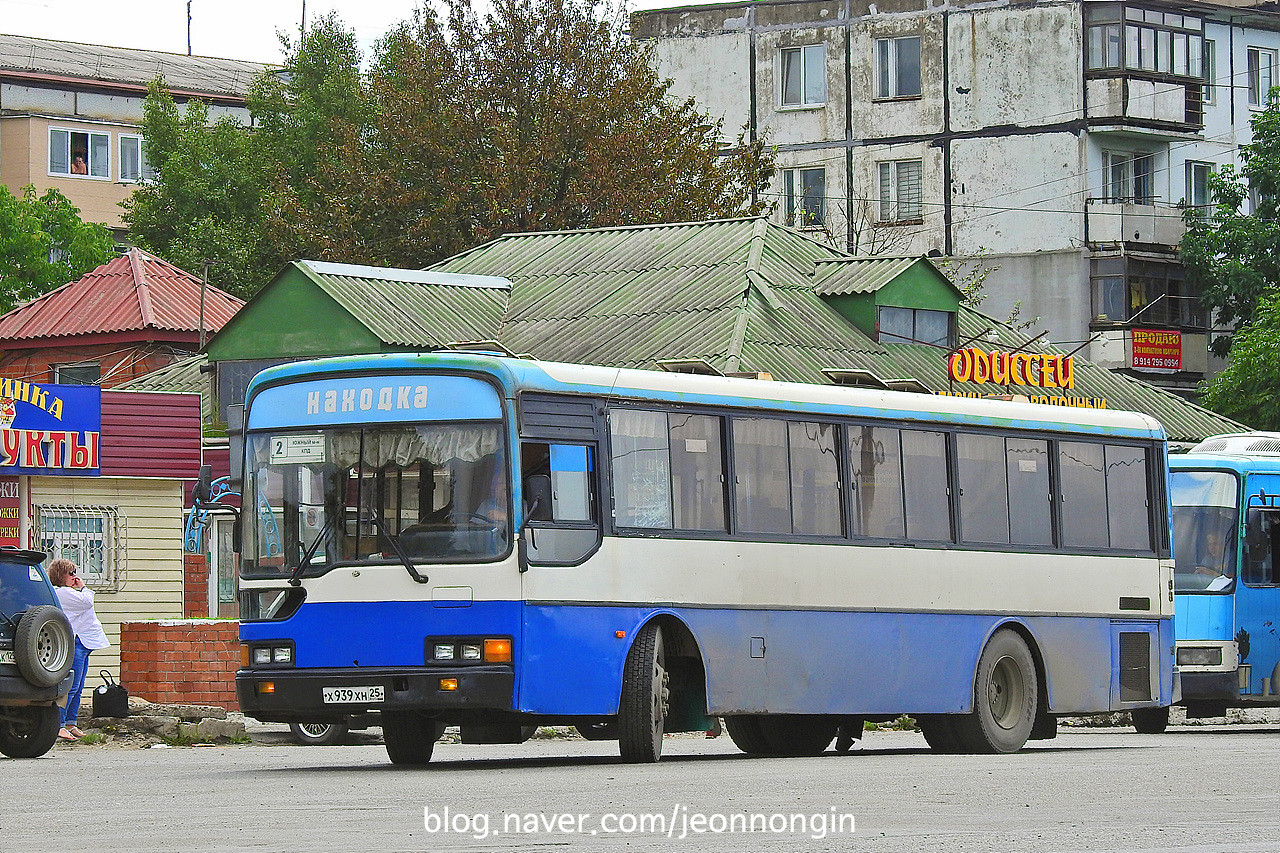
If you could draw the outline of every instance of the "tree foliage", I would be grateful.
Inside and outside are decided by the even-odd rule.
[[[19,197],[0,185],[0,313],[4,313],[50,290],[74,280],[114,257],[116,253],[110,234],[103,225],[81,221],[77,208],[57,190],[52,188],[39,195],[33,185],[26,185]]]
[[[1253,141],[1240,147],[1242,167],[1226,166],[1208,180],[1214,210],[1210,216],[1192,209],[1187,215],[1188,230],[1179,248],[1189,284],[1202,292],[1202,304],[1213,312],[1217,326],[1242,330],[1253,321],[1256,306],[1268,288],[1280,281],[1280,167],[1280,88],[1271,91],[1266,108],[1252,117]],[[1211,342],[1211,349],[1221,357],[1233,351],[1231,335],[1220,335]],[[1244,213],[1245,201],[1251,194],[1257,205],[1251,214]]]
[[[742,140],[724,148],[721,124],[698,112],[692,100],[676,101],[653,71],[647,47],[626,35],[624,11],[609,0],[497,0],[482,17],[467,0],[450,0],[438,15],[428,3],[379,41],[366,74],[353,35],[335,15],[323,18],[298,40],[285,42],[288,56],[282,73],[263,75],[247,99],[256,126],[252,132],[223,120],[206,129],[207,115],[191,104],[183,116],[161,90],[149,96],[144,133],[158,180],[135,195],[126,218],[141,242],[181,266],[209,258],[214,282],[243,296],[267,282],[283,261],[295,257],[413,267],[426,265],[505,233],[694,220],[762,212],[761,192],[773,174],[772,155],[763,145]]]
[[[1265,292],[1259,300],[1249,323],[1235,335],[1228,367],[1216,375],[1205,391],[1204,402],[1211,409],[1257,429],[1280,430],[1280,289],[1273,287]]]

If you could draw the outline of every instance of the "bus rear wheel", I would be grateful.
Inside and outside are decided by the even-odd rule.
[[[398,765],[419,765],[428,763],[431,759],[435,743],[442,731],[435,719],[417,711],[384,711],[382,715],[382,726],[385,746],[391,762]]]
[[[964,751],[976,754],[1011,753],[1020,750],[1029,738],[1034,724],[1038,700],[1038,683],[1034,661],[1025,641],[1014,631],[1002,628],[993,635],[980,656],[974,686],[974,704],[972,713],[956,716],[952,726]]]
[[[733,715],[724,718],[725,727],[733,743],[743,752],[750,755],[766,755],[772,753],[772,749],[760,725],[760,717],[755,715]]]
[[[933,752],[944,754],[957,754],[963,752],[964,748],[955,730],[953,715],[940,714],[936,715],[920,715],[917,719],[918,725],[928,745]]]
[[[670,691],[663,636],[659,625],[651,623],[642,628],[628,654],[624,668],[617,729],[622,760],[633,763],[653,763],[660,759],[665,720],[669,707]]]
[[[1168,726],[1170,714],[1170,706],[1159,707],[1134,709],[1130,712],[1133,725],[1138,733],[1147,734],[1162,734]]]

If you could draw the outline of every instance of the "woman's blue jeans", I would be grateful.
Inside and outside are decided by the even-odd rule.
[[[69,724],[75,725],[77,719],[83,690],[86,679],[90,650],[84,647],[78,638],[76,638],[72,672],[73,676],[73,683],[67,698],[67,702],[62,712],[62,723],[65,726]]]

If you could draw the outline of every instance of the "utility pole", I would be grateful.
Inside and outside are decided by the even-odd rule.
[[[301,7],[302,12],[301,15],[301,23],[300,32],[302,36],[305,36],[306,28],[306,0],[302,0]]]
[[[188,56],[192,55],[191,31],[192,15],[192,4],[193,0],[187,0],[187,38]]]
[[[200,295],[199,308],[199,344],[200,350],[204,349],[206,341],[205,314],[205,310],[206,294],[208,286],[208,270],[210,261],[206,259],[203,263],[203,270]]]

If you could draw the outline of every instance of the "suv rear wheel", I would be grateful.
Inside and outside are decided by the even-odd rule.
[[[55,706],[20,706],[22,707],[0,708],[0,753],[13,758],[36,758],[48,752],[56,742],[61,723],[60,709]]]

